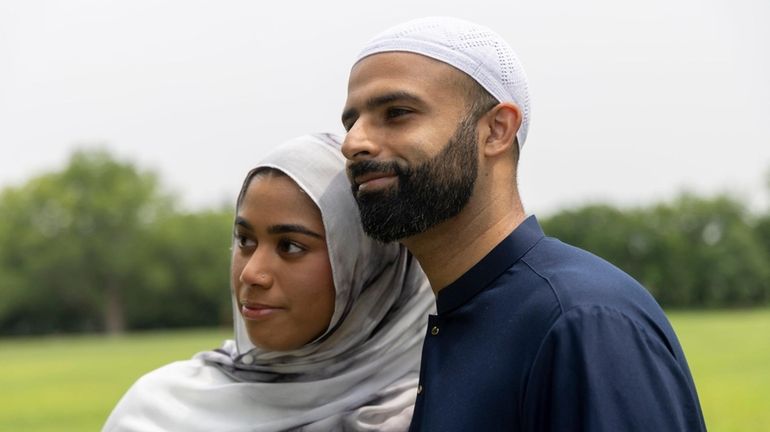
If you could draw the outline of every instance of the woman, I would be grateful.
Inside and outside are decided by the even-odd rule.
[[[235,337],[217,350],[198,354],[191,360],[172,363],[140,378],[118,404],[105,424],[104,431],[267,431],[294,430],[313,431],[358,430],[396,431],[408,429],[415,397],[422,341],[426,320],[433,307],[433,296],[418,263],[398,244],[383,245],[364,236],[339,149],[339,139],[327,134],[297,138],[278,148],[247,175],[238,198],[233,243],[231,281]]]

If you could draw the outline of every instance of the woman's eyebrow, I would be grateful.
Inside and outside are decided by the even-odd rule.
[[[248,230],[253,231],[253,227],[245,219],[239,216],[236,216],[235,223],[236,226],[240,226]]]
[[[315,232],[301,225],[291,224],[282,224],[270,226],[267,230],[269,234],[296,233],[302,234],[314,237],[322,240],[325,238],[320,234]]]

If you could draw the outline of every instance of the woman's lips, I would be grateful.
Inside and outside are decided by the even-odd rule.
[[[243,303],[241,309],[242,315],[245,319],[256,320],[263,319],[282,309],[281,308],[262,304],[254,303]]]

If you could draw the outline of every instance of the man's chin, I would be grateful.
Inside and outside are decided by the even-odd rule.
[[[353,194],[359,206],[366,205],[375,205],[386,200],[394,199],[395,192],[393,187],[388,188],[382,188],[375,190],[363,190],[359,189]]]
[[[404,236],[393,232],[389,230],[382,230],[382,225],[377,224],[377,225],[369,227],[364,226],[364,231],[367,236],[383,244],[389,244],[399,242],[409,236]]]

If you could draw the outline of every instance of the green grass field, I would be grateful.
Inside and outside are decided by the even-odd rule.
[[[229,330],[203,330],[136,333],[122,337],[103,337],[99,336],[16,339],[0,339],[0,431],[79,431],[99,430],[114,404],[135,379],[145,372],[174,360],[188,358],[196,352],[218,346],[230,334]],[[685,312],[669,313],[683,345],[696,381],[709,430],[713,432],[752,431],[770,431],[770,310],[727,312]]]
[[[750,311],[709,312],[690,312],[668,313],[683,346],[697,387],[709,432],[770,431],[770,309]]]

